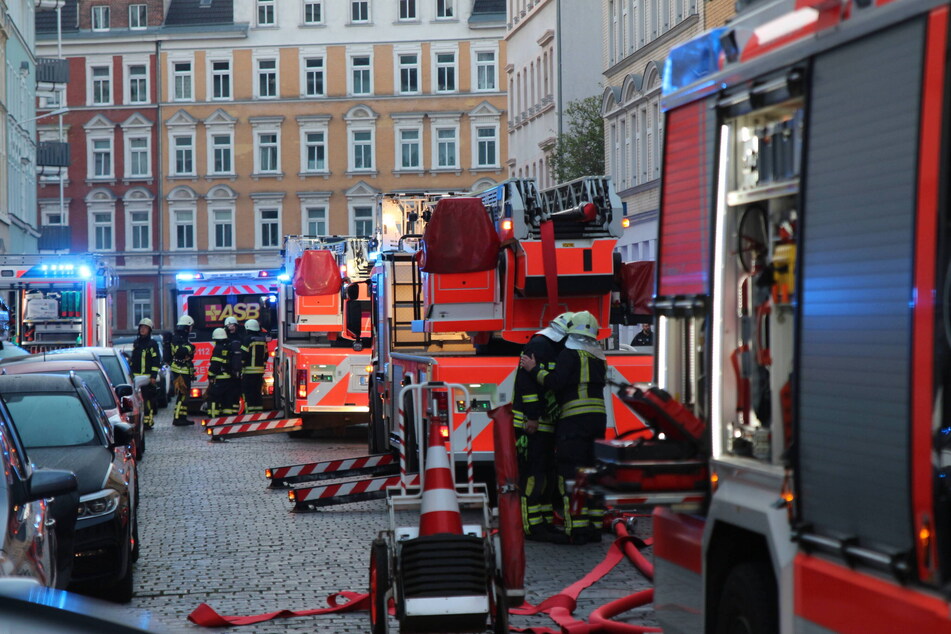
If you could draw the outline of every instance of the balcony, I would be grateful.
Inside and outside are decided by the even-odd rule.
[[[70,250],[71,234],[70,226],[42,226],[40,229],[40,236],[38,242],[38,249],[41,251],[66,251]]]
[[[67,0],[35,0],[35,7],[37,11],[43,11],[54,10],[61,7],[65,6]]]
[[[38,58],[36,64],[36,73],[37,89],[41,91],[52,91],[60,89],[68,83],[70,74],[68,60],[56,58]]]
[[[70,148],[69,143],[54,141],[40,141],[37,145],[36,160],[37,170],[39,175],[56,175],[70,166]]]

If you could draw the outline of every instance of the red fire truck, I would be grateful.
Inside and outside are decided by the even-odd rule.
[[[208,387],[207,374],[214,345],[212,334],[215,328],[223,327],[225,318],[233,316],[242,324],[249,319],[259,320],[262,332],[270,333],[271,339],[267,347],[271,357],[265,369],[265,389],[267,394],[273,394],[273,357],[277,343],[276,336],[278,289],[278,270],[183,272],[176,275],[177,307],[179,316],[187,314],[195,320],[191,336],[196,348],[194,360],[195,372],[189,402],[194,406],[203,399]]]
[[[284,267],[281,277],[277,323],[279,344],[275,380],[278,405],[284,407],[286,416],[303,416],[305,429],[340,427],[366,421],[368,409],[367,400],[368,367],[370,360],[370,321],[367,279],[369,268],[366,238],[286,236],[284,242]]]
[[[666,62],[663,103],[666,118],[656,308],[659,317],[656,381],[707,423],[710,476],[703,503],[654,511],[655,613],[665,632],[951,632],[951,390],[951,212],[949,3],[907,0],[835,2],[785,1],[743,2],[733,23],[678,46]]]

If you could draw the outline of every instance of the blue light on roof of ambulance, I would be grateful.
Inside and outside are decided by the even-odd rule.
[[[277,296],[275,295],[269,295],[268,298],[268,302],[271,303],[276,303],[277,301]]]
[[[176,274],[176,279],[182,281],[192,281],[199,278],[193,273],[184,272]]]
[[[277,276],[277,279],[281,282],[289,282],[291,278],[289,274],[283,273],[282,273]]]
[[[719,70],[719,60],[722,49],[721,38],[726,28],[716,28],[672,49],[665,62],[662,83],[662,94],[666,95],[692,84],[705,77],[715,73]]]
[[[90,267],[86,265],[80,265],[78,269],[79,276],[84,279],[88,279],[92,277],[92,271]]]

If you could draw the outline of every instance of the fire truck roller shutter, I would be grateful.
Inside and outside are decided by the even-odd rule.
[[[857,545],[888,553],[909,552],[913,546],[910,477],[910,386],[915,211],[924,29],[923,19],[897,26],[821,55],[815,61],[808,117],[806,171],[803,211],[800,348],[798,401],[799,495],[803,523],[822,536],[857,539]],[[889,77],[889,90],[881,91],[880,78]]]
[[[620,280],[621,300],[626,306],[628,313],[632,318],[632,323],[651,323],[653,319],[650,303],[654,289],[654,263],[649,261],[643,262],[631,262],[622,264],[619,273]]]
[[[295,293],[304,296],[331,295],[339,292],[342,284],[340,269],[334,253],[328,250],[314,250],[306,250],[295,262],[293,284]]]
[[[422,254],[420,260],[420,270],[427,273],[466,273],[496,269],[501,243],[493,222],[479,198],[447,198],[439,201],[425,230],[422,242]]]

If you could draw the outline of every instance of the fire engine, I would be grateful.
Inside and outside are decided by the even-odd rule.
[[[116,288],[116,278],[113,270],[104,262],[93,257],[52,257],[37,255],[13,255],[0,257],[0,297],[7,310],[11,340],[34,353],[66,347],[112,345],[112,299],[110,293]]]
[[[938,1],[783,2],[742,2],[735,21],[674,48],[666,63],[662,103],[666,119],[655,310],[659,315],[656,382],[707,424],[709,477],[699,503],[657,508],[654,513],[655,607],[664,632],[951,632],[951,476],[951,395],[947,388],[951,374],[951,221],[949,217],[949,5]],[[645,492],[627,491],[615,499],[650,498]]]
[[[178,315],[189,315],[195,320],[190,337],[196,348],[193,362],[195,370],[189,401],[190,406],[194,406],[203,399],[208,387],[207,373],[214,344],[211,336],[215,328],[222,327],[226,318],[233,316],[242,324],[249,319],[258,319],[262,331],[272,336],[268,346],[270,357],[265,370],[265,390],[268,396],[273,393],[273,358],[277,343],[274,333],[277,322],[278,280],[279,270],[245,270],[194,272],[181,272],[176,275],[176,286]]]
[[[284,407],[286,416],[303,416],[305,429],[336,427],[365,422],[368,410],[367,400],[368,366],[370,359],[370,321],[367,279],[369,268],[366,238],[333,236],[327,237],[286,236],[283,247],[284,268],[281,277],[277,326],[279,343],[275,378],[277,403]]]
[[[561,312],[588,310],[599,319],[602,339],[610,334],[611,298],[618,266],[613,251],[622,228],[622,208],[608,177],[587,177],[539,193],[532,179],[510,179],[478,194],[463,196],[424,193],[383,195],[378,206],[376,246],[378,250],[372,274],[374,348],[369,445],[371,453],[384,452],[399,444],[398,420],[401,409],[411,420],[415,403],[399,403],[403,386],[434,381],[467,385],[471,402],[448,403],[444,392],[435,394],[434,415],[446,421],[445,435],[453,434],[455,446],[464,446],[471,432],[475,461],[488,462],[494,458],[490,410],[511,401],[518,355],[527,340]],[[642,381],[649,378],[651,357],[608,351],[609,379],[613,381]],[[608,398],[618,428],[639,424],[630,412],[617,410]]]

